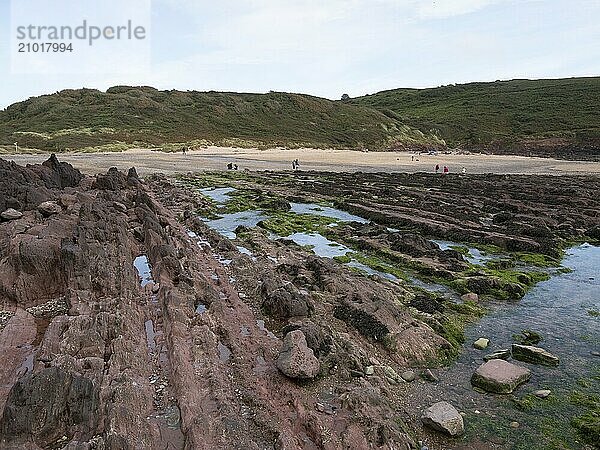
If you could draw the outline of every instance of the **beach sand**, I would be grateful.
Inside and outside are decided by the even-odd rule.
[[[600,162],[586,162],[512,156],[481,155],[477,154],[465,155],[460,154],[416,155],[406,152],[365,152],[342,150],[298,149],[291,150],[281,149],[272,149],[266,150],[216,147],[210,147],[206,149],[190,151],[185,156],[181,153],[166,153],[144,149],[135,149],[118,153],[64,153],[57,155],[61,161],[67,161],[84,173],[93,174],[107,171],[111,166],[124,170],[134,166],[141,176],[157,172],[169,174],[193,172],[207,170],[225,170],[229,162],[238,165],[239,170],[292,170],[291,161],[297,158],[300,162],[300,170],[332,171],[341,172],[433,172],[436,165],[449,167],[450,173],[461,173],[463,166],[468,173],[533,174],[565,175],[570,174],[600,174]],[[7,154],[0,157],[23,165],[43,162],[49,156],[42,154]]]

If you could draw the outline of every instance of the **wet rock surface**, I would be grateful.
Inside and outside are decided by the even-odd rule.
[[[463,419],[459,412],[448,402],[443,401],[435,404],[430,407],[423,413],[422,420],[423,424],[436,430],[446,433],[451,436],[458,436],[464,433],[464,424]]]
[[[511,350],[509,349],[500,349],[485,355],[483,358],[486,362],[487,361],[494,359],[501,359],[506,360],[510,358],[511,356]]]
[[[542,348],[528,345],[512,344],[512,355],[514,359],[535,364],[540,364],[553,367],[558,366],[560,361],[559,358],[546,350]]]
[[[596,230],[598,218],[593,209],[598,206],[596,193],[600,183],[597,177],[574,176],[560,177],[532,176],[474,175],[464,178],[459,175],[437,176],[426,174],[353,174],[335,173],[323,174],[304,172],[281,180],[277,189],[285,189],[288,196],[299,195],[342,199],[344,209],[369,219],[375,220],[379,225],[418,230],[421,237],[410,240],[405,233],[400,241],[407,243],[404,252],[418,257],[436,249],[419,239],[424,235],[433,235],[457,242],[478,242],[495,245],[510,251],[529,251],[556,254],[556,245],[561,237],[583,236],[590,230]]]
[[[471,379],[473,386],[480,388],[486,391],[501,394],[507,394],[512,392],[521,384],[527,381],[531,376],[531,371],[527,368],[510,363],[501,359],[493,359],[481,365],[481,366],[476,370]]]

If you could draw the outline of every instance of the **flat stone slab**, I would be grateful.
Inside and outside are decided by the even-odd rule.
[[[476,370],[471,379],[471,384],[486,391],[495,393],[504,394],[510,393],[521,384],[529,380],[531,373],[529,369],[508,362],[501,359],[493,359],[484,363]]]
[[[493,352],[484,356],[483,358],[486,362],[487,361],[494,359],[500,359],[507,360],[511,355],[511,350],[509,349],[501,349]]]
[[[558,366],[560,361],[558,357],[544,349],[539,347],[516,344],[512,344],[512,355],[514,359],[534,364],[538,364],[553,367]]]
[[[448,402],[443,401],[434,404],[424,412],[421,418],[423,424],[433,429],[447,434],[451,436],[458,436],[464,433],[464,424],[463,419],[459,412]]]

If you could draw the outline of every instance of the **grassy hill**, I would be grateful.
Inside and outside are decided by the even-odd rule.
[[[516,80],[446,86],[428,89],[399,89],[387,91],[351,100],[353,104],[375,108],[394,118],[426,132],[433,132],[445,140],[450,146],[491,151],[495,153],[519,153],[545,156],[574,157],[580,159],[600,159],[600,77],[550,80]]]
[[[400,121],[371,108],[304,95],[283,93],[252,94],[182,91],[159,91],[153,88],[117,86],[105,92],[89,89],[67,90],[17,103],[0,112],[0,146],[10,152],[13,142],[18,142],[20,147],[47,151],[82,150],[122,150],[132,146],[159,147],[164,150],[177,150],[183,145],[200,146],[212,144],[244,146],[264,146],[358,148],[369,148],[375,150],[394,148],[421,148],[444,145],[438,139],[411,128]]]

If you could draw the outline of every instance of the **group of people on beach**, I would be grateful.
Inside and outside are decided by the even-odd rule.
[[[292,161],[292,168],[295,172],[295,170],[299,170],[300,162],[299,164],[299,159],[296,159]]]
[[[448,166],[443,166],[442,172],[444,175],[449,173],[449,169]],[[435,172],[436,174],[439,173],[441,168],[439,164],[436,164],[435,168]]]
[[[449,167],[444,165],[442,169],[439,164],[436,164],[435,169],[435,174],[440,173],[440,169],[442,170],[441,174],[446,175],[450,172]],[[461,172],[464,176],[467,172],[467,171],[466,167],[462,167]]]

